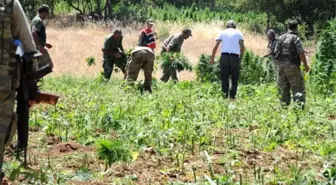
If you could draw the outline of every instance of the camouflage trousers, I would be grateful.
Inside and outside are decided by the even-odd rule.
[[[282,63],[278,65],[277,66],[278,73],[277,78],[281,99],[280,98],[281,103],[286,104],[284,105],[289,105],[291,101],[291,91],[293,98],[294,102],[301,103],[299,104],[304,105],[306,98],[305,86],[303,77],[299,67],[295,64],[288,62],[284,63]]]
[[[145,90],[150,91],[151,93],[152,75],[152,74],[154,66],[154,62],[155,58],[154,54],[149,51],[145,50],[140,50],[132,54],[131,60],[128,64],[127,71],[127,76],[126,78],[128,82],[131,82],[136,81],[139,73],[140,69],[144,69],[144,78],[145,76],[144,86]]]
[[[110,79],[113,71],[114,65],[115,65],[122,71],[125,76],[126,74],[126,67],[127,59],[125,54],[121,53],[121,58],[117,59],[118,58],[108,56],[104,56],[103,62],[104,76],[106,79]]]
[[[175,69],[172,67],[166,67],[168,68],[164,68],[163,71],[163,76],[161,77],[161,81],[166,82],[171,78],[172,80],[176,82],[177,81],[178,81],[177,73],[176,69]]]
[[[16,87],[13,87],[13,78],[8,76],[0,76],[0,177],[1,175],[1,171],[4,159],[4,154],[5,146],[6,146],[11,143],[12,137],[13,137],[16,130],[16,115],[14,111],[15,100],[15,96],[16,92],[15,91]]]

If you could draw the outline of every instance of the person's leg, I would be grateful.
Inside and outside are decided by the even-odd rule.
[[[240,75],[240,60],[238,56],[230,56],[230,64],[231,82],[230,97],[231,99],[235,99],[237,93],[239,77]]]
[[[222,86],[222,92],[224,97],[227,98],[228,98],[229,92],[229,80],[230,70],[229,61],[228,55],[222,55],[220,59],[220,74]]]
[[[115,59],[115,62],[114,62],[117,67],[122,71],[125,77],[126,77],[126,72],[127,58],[125,54],[123,53],[119,53],[121,54],[121,58],[117,59]]]
[[[306,100],[306,96],[304,80],[301,72],[299,66],[298,66],[294,64],[290,64],[286,69],[287,77],[290,84],[291,89],[293,98],[293,100],[295,103],[299,103],[299,104],[303,110],[304,106]]]
[[[285,66],[279,65],[278,68],[277,82],[279,87],[280,100],[281,104],[288,105],[289,105],[291,100],[290,89],[290,84],[287,78],[286,69],[287,66]]]
[[[0,79],[0,84],[2,87],[0,91],[0,183],[2,183],[2,179],[4,175],[2,171],[2,167],[4,160],[4,156],[5,146],[9,144],[10,143],[13,136],[14,136],[16,124],[15,119],[14,107],[15,101],[15,94],[16,94],[14,89],[10,89],[12,88],[12,82],[9,77],[5,79]]]
[[[110,79],[112,74],[113,70],[114,63],[113,58],[109,58],[105,57],[107,58],[104,57],[103,65],[104,73],[104,77],[108,80]]]
[[[128,66],[126,80],[128,82],[132,82],[136,81],[140,70],[143,66],[144,63],[143,58],[144,57],[142,52],[140,51],[133,53],[132,56],[131,60]]]
[[[144,86],[145,90],[151,93],[152,91],[151,87],[152,83],[152,74],[154,67],[154,62],[155,56],[151,53],[150,52],[146,52],[145,57],[146,60],[144,66],[144,73],[145,79]]]
[[[163,69],[163,76],[161,77],[161,81],[164,82],[168,82],[169,79],[171,75],[170,74],[171,72],[170,67],[167,67]]]
[[[177,70],[173,68],[170,68],[170,73],[171,77],[174,82],[178,82],[179,81],[177,75]]]

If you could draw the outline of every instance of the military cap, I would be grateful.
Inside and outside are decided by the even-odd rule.
[[[192,36],[192,30],[188,28],[186,30],[185,28],[182,32],[182,33],[187,34],[190,36]]]
[[[149,19],[145,22],[152,25],[154,25],[154,20],[153,19]]]

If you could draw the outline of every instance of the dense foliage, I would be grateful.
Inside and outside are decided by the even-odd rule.
[[[268,59],[264,59],[250,51],[246,51],[244,56],[241,62],[240,83],[247,84],[258,84],[275,82],[276,76],[275,66],[274,61]],[[220,79],[219,60],[213,65],[209,64],[210,59],[210,55],[201,55],[199,62],[196,67],[196,71],[197,79],[203,82],[211,81],[209,82],[219,81]]]
[[[314,60],[312,66],[311,78],[311,83],[315,88],[318,92],[327,95],[329,95],[336,92],[336,20],[329,22],[328,26],[321,35],[320,43]]]
[[[179,72],[183,71],[184,70],[192,71],[192,67],[188,60],[183,54],[184,53],[175,53],[167,52],[161,54],[161,68],[163,69],[170,68],[178,71]]]

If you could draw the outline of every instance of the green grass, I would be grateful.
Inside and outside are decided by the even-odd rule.
[[[326,183],[327,179],[320,175],[327,170],[332,171],[336,155],[335,120],[331,119],[336,113],[336,94],[324,98],[318,94],[312,94],[308,86],[308,101],[305,111],[297,110],[294,105],[283,110],[279,104],[275,84],[255,86],[249,85],[240,86],[238,99],[235,103],[222,98],[219,84],[210,84],[197,82],[161,83],[154,83],[153,94],[146,93],[142,94],[135,88],[125,87],[122,81],[116,80],[100,84],[91,79],[64,76],[45,79],[44,89],[60,94],[62,98],[57,107],[39,106],[33,110],[29,126],[40,129],[37,133],[33,133],[37,139],[30,143],[31,159],[38,152],[49,151],[51,146],[46,145],[45,138],[49,135],[60,136],[62,141],[72,140],[83,145],[94,147],[103,140],[116,141],[134,158],[129,162],[117,162],[112,164],[113,170],[105,172],[105,162],[98,159],[100,155],[96,152],[88,154],[75,153],[64,156],[60,155],[49,159],[45,156],[39,157],[31,166],[36,169],[41,169],[31,182],[43,182],[47,184],[69,184],[74,181],[103,182],[109,184],[157,184],[155,179],[148,180],[145,176],[134,176],[136,169],[131,165],[140,160],[138,156],[148,156],[145,150],[152,147],[153,153],[148,160],[153,162],[162,184],[181,184],[196,181],[203,184],[212,181],[219,184],[275,184],[279,183],[292,184],[309,184]],[[124,164],[133,170],[121,177],[114,175],[119,164]],[[9,160],[5,165],[7,175],[18,169],[15,160]],[[163,178],[163,174],[173,174],[178,174],[178,179],[171,176]],[[205,150],[212,159],[204,158]],[[75,163],[74,167],[69,168],[69,163]]]

